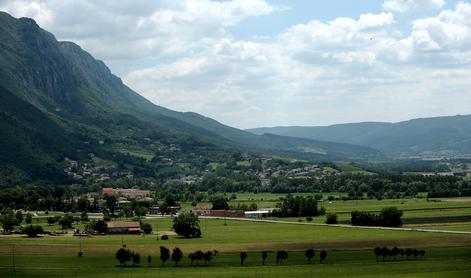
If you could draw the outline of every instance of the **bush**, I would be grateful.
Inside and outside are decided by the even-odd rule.
[[[129,249],[121,248],[116,252],[115,256],[118,261],[119,261],[121,267],[122,266],[126,264],[126,262],[127,262],[131,260],[132,256],[132,254],[130,250]]]
[[[141,228],[144,233],[145,234],[149,234],[151,233],[153,229],[152,230],[152,225],[148,223],[142,223]]]
[[[22,233],[26,234],[29,237],[35,237],[39,234],[43,234],[44,232],[42,226],[38,225],[27,225],[27,226],[22,228]]]
[[[183,213],[178,216],[179,217],[174,218],[173,223],[173,228],[175,232],[179,235],[183,236],[186,238],[191,238],[189,237],[197,238],[201,236],[201,231],[199,225],[199,220],[197,215],[192,213]]]
[[[326,220],[326,224],[338,224],[337,217],[338,216],[334,213],[329,213],[328,215],[327,213]]]
[[[168,235],[162,235],[161,238],[161,240],[168,240],[169,239]]]

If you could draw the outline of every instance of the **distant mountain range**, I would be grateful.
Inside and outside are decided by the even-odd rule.
[[[316,127],[295,126],[249,129],[249,131],[255,134],[273,134],[282,136],[287,135],[302,138],[352,144],[370,147],[380,151],[390,158],[471,158],[471,115],[465,115],[463,116],[453,116],[415,119],[396,123],[376,122],[371,122],[355,123]]]
[[[381,152],[367,146],[360,146],[342,142],[330,142],[309,138],[296,138],[284,135],[260,135],[230,127],[196,113],[181,113],[155,105],[128,87],[106,67],[102,61],[97,60],[73,42],[58,42],[53,35],[42,29],[32,19],[26,18],[17,19],[4,12],[0,12],[0,173],[1,179],[22,177],[28,180],[53,180],[61,182],[67,179],[59,165],[67,157],[80,159],[92,152],[111,160],[119,160],[122,148],[136,148],[153,151],[148,145],[163,143],[185,145],[187,153],[208,157],[232,152],[236,150],[256,153],[314,160],[358,160],[383,158]]]

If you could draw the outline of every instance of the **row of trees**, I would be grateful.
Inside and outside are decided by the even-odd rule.
[[[177,246],[171,251],[166,247],[160,245],[160,257],[161,265],[164,266],[166,262],[170,260],[174,262],[176,267],[182,261],[184,254]],[[132,261],[134,267],[140,265],[140,257],[139,253],[130,250],[122,246],[116,253],[115,257],[119,262],[121,266],[126,266],[126,262]],[[195,261],[199,265],[201,261],[206,265],[210,263],[215,255],[219,254],[217,250],[209,251],[204,252],[204,251],[199,250],[189,254],[188,257],[190,261],[190,265],[193,265]],[[288,257],[288,251],[280,250],[276,252],[276,264],[282,264]],[[304,255],[307,259],[309,265],[315,256],[315,251],[312,249],[307,249],[304,253]],[[240,265],[243,266],[245,261],[248,257],[248,253],[244,251],[245,252],[240,252]],[[264,251],[261,253],[262,257],[262,263],[264,266],[270,252],[272,251]],[[320,263],[323,263],[327,257],[327,252],[324,250],[320,252]],[[147,260],[150,267],[152,259],[149,255]]]
[[[276,252],[276,264],[282,264],[288,257],[288,252],[283,250],[281,250]],[[307,259],[308,261],[309,265],[315,256],[315,250],[311,249],[307,249],[304,253],[304,255]],[[244,266],[244,262],[248,257],[248,253],[246,252],[241,252],[240,255],[240,264]],[[323,249],[320,253],[320,263],[324,262],[327,256],[327,252]],[[261,253],[262,257],[262,265],[265,265],[266,260],[268,256],[269,251],[264,251]]]
[[[11,209],[6,208],[1,211],[0,222],[3,228],[4,232],[8,232],[12,230],[15,226],[22,225],[23,221],[27,224],[31,224],[32,222],[32,216],[29,212],[24,216],[22,212],[20,211],[13,212]]]
[[[401,249],[397,247],[392,247],[394,248],[390,249],[386,247],[379,247],[379,246],[373,249],[376,259],[377,262],[379,257],[383,257],[382,258],[384,262],[386,258],[393,258],[395,261],[399,255],[400,256],[402,260],[403,259],[405,255],[408,261],[412,255],[415,260],[418,256],[423,257],[425,254],[425,250],[420,250],[413,248],[411,248]]]
[[[280,203],[277,204],[277,209],[273,210],[272,215],[276,217],[309,217],[325,214],[325,208],[318,209],[317,201],[314,197],[310,196],[306,197],[302,196],[295,196],[289,195],[284,198],[282,198]]]
[[[387,208],[383,208],[381,212],[378,214],[367,212],[353,211],[351,214],[351,224],[357,226],[375,226],[394,227],[398,227],[402,225],[402,219],[401,221],[402,211],[395,207],[389,207]]]

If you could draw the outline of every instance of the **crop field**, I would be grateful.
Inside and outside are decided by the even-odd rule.
[[[62,276],[91,277],[98,275],[105,277],[219,277],[224,274],[230,277],[271,277],[283,275],[287,277],[301,277],[316,275],[316,277],[368,276],[373,277],[446,277],[451,274],[455,277],[468,277],[471,273],[471,235],[460,235],[373,229],[363,229],[238,221],[228,220],[224,226],[224,220],[204,219],[201,222],[203,237],[199,239],[186,239],[170,236],[170,240],[156,240],[156,235],[111,235],[80,238],[69,235],[28,238],[20,236],[0,236],[0,277]],[[162,268],[158,259],[160,245],[170,248],[177,246],[181,248],[185,254],[197,250],[219,250],[218,254],[208,266],[189,266],[189,261],[185,256],[180,267],[175,267],[169,262]],[[391,259],[385,262],[376,262],[371,248],[379,245],[422,248],[427,252],[425,257],[417,260]],[[113,254],[123,244],[142,255],[141,267],[119,268]],[[283,265],[275,265],[274,254],[270,253],[265,266],[261,265],[261,250],[273,251],[278,250],[288,250],[290,256]],[[158,228],[160,234],[170,232],[171,218],[153,218],[145,220]],[[317,256],[314,264],[308,265],[302,251],[308,248],[317,250]],[[249,256],[244,266],[240,266],[238,251],[249,251]],[[319,250],[328,250],[329,254],[326,263],[320,264],[318,260]],[[76,255],[80,249],[80,244],[85,256],[79,259]],[[13,273],[13,245],[15,249],[15,259],[16,271]],[[147,258],[150,254],[153,259],[149,268]]]
[[[232,277],[342,277],[346,276],[359,277],[471,277],[471,234],[460,234],[374,228],[370,229],[348,227],[309,225],[304,218],[284,218],[275,220],[304,223],[256,222],[227,219],[201,218],[200,225],[203,236],[197,239],[186,239],[176,236],[171,229],[172,217],[147,217],[143,221],[153,225],[152,235],[100,235],[85,237],[73,237],[71,229],[62,235],[28,238],[22,235],[0,235],[0,277],[55,277],[59,276],[92,277],[99,275],[103,277],[219,277],[223,276]],[[420,198],[400,200],[380,200],[335,201],[326,206],[327,211],[337,211],[340,220],[349,219],[349,209],[376,211],[384,207],[395,205],[404,210],[404,219],[418,217],[462,216],[471,214],[471,199],[442,199],[434,202]],[[372,249],[377,246],[425,249],[427,254],[424,258],[409,260],[399,258],[376,262]],[[114,254],[123,244],[142,255],[140,267],[118,267]],[[418,228],[435,230],[471,232],[471,221],[454,223],[405,224],[404,228]],[[178,247],[186,254],[179,267],[174,267],[170,261],[162,267],[159,260],[159,246]],[[209,265],[190,265],[187,254],[198,250],[219,250]],[[281,265],[275,265],[273,252],[269,254],[266,265],[261,265],[261,251],[272,251],[287,250],[290,257]],[[33,223],[42,225],[48,231],[62,232],[60,226],[47,224],[44,215],[33,218]],[[314,264],[307,264],[303,251],[311,247],[318,252]],[[274,194],[258,194],[257,198],[273,202],[282,196]],[[319,250],[327,250],[329,254],[326,263],[320,264],[318,258]],[[240,266],[239,255],[240,251],[247,251],[249,256],[244,266]],[[313,223],[324,223],[325,216],[313,218]],[[168,240],[156,239],[163,234],[170,235]],[[16,272],[13,272],[13,248],[15,255]],[[85,223],[78,223],[73,228],[83,229]],[[245,201],[244,194],[238,194],[238,201]],[[81,249],[85,255],[81,258],[76,255]],[[153,257],[150,267],[147,262],[147,256]]]

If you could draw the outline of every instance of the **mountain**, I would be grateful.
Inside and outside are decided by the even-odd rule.
[[[141,153],[147,153],[142,157],[155,157],[160,149],[173,145],[183,146],[179,159],[212,159],[237,151],[242,151],[287,156],[297,158],[322,160],[343,159],[368,159],[382,157],[379,152],[367,147],[272,135],[258,135],[224,125],[214,120],[195,113],[178,112],[155,105],[125,85],[117,76],[113,75],[104,63],[98,60],[72,42],[60,42],[50,33],[40,28],[33,19],[25,18],[15,18],[4,12],[0,12],[0,87],[2,102],[0,113],[2,117],[0,165],[6,171],[0,172],[0,176],[8,176],[9,172],[19,173],[28,180],[51,179],[63,180],[62,165],[65,157],[84,160],[92,154],[97,154],[106,159],[120,162],[123,167],[146,168],[148,162],[129,157]],[[158,170],[156,164],[149,175]]]
[[[368,146],[379,150],[393,158],[437,157],[452,158],[467,158],[471,157],[471,115],[466,115],[462,116],[452,116],[415,119],[396,123],[371,122],[343,124],[320,127],[305,127],[299,126],[264,128],[258,128],[247,130],[255,134],[267,134],[288,135],[296,137]]]

